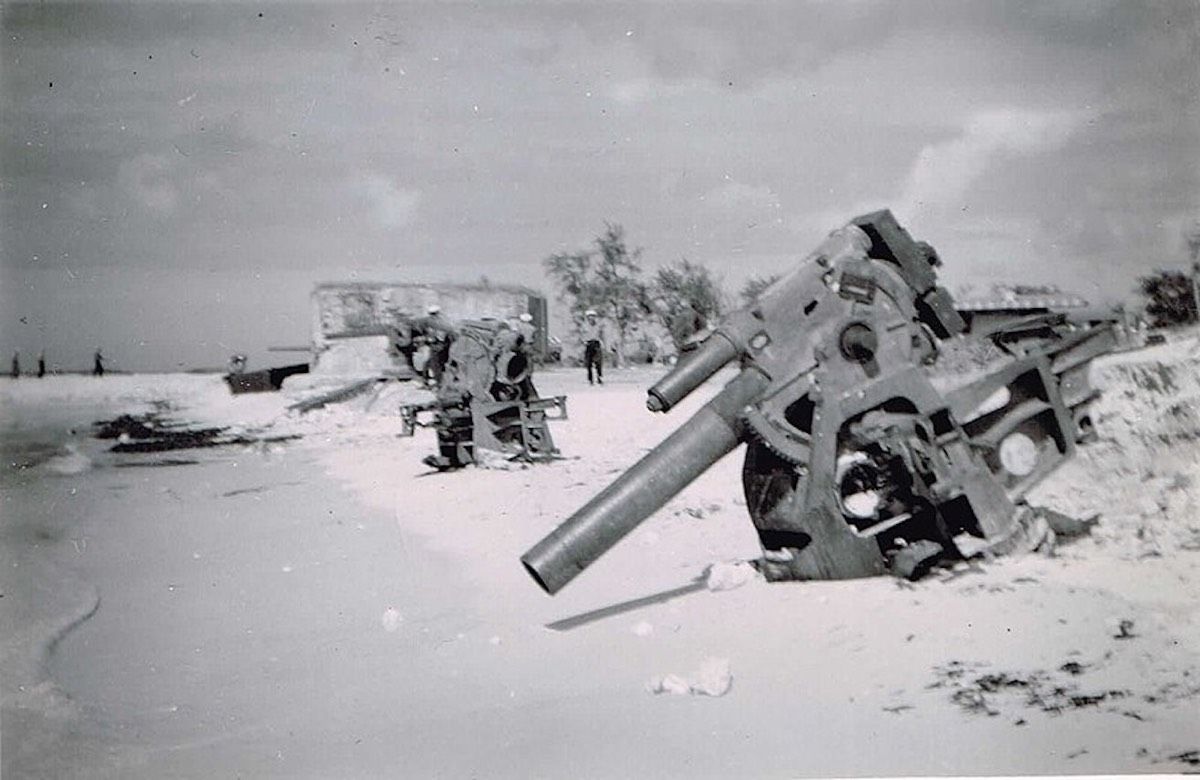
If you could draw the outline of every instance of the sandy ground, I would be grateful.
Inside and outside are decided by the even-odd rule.
[[[644,411],[644,389],[658,372],[616,371],[604,387],[588,387],[577,371],[541,374],[541,392],[569,394],[571,419],[553,428],[564,459],[548,465],[428,475],[419,458],[433,449],[432,431],[397,440],[396,394],[298,418],[281,414],[288,395],[230,399],[214,377],[67,378],[2,385],[6,466],[0,478],[0,628],[3,662],[0,759],[5,777],[605,777],[804,776],[1156,772],[1192,770],[1200,759],[1200,342],[1187,340],[1109,359],[1096,372],[1109,391],[1096,411],[1102,438],[1042,488],[1037,500],[1074,513],[1103,513],[1091,537],[1043,555],[971,564],[912,585],[887,578],[837,583],[764,584],[737,564],[759,553],[741,498],[739,452],[719,464],[556,597],[544,596],[520,569],[519,555],[672,429],[703,396],[662,417]],[[295,443],[122,456],[67,428],[164,400],[182,417],[304,436]],[[703,590],[558,632],[546,623],[687,584],[715,563],[730,589]]]

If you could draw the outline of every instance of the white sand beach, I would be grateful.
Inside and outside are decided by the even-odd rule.
[[[914,584],[889,578],[767,585],[744,563],[760,553],[740,492],[740,452],[721,462],[553,599],[542,593],[521,569],[519,555],[673,429],[715,386],[664,417],[645,412],[642,393],[658,372],[617,370],[605,386],[588,387],[577,370],[544,372],[542,393],[567,393],[571,417],[552,429],[564,458],[551,464],[429,473],[419,460],[434,447],[431,430],[401,439],[392,396],[295,417],[284,412],[290,393],[228,397],[218,377],[174,375],[6,381],[0,388],[6,437],[0,528],[0,633],[3,649],[2,763],[4,777],[762,777],[1172,772],[1196,767],[1200,733],[1200,347],[1194,339],[1103,359],[1095,370],[1106,392],[1095,413],[1101,437],[1039,489],[1036,501],[1078,515],[1102,515],[1091,535],[1045,555],[963,564]],[[92,421],[151,408],[153,402],[176,419],[302,439],[131,456],[88,436]],[[557,620],[689,584],[715,565],[709,588],[560,630],[546,627]],[[1169,395],[1147,387],[1167,377]]]

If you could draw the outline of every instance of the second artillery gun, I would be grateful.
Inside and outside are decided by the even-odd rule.
[[[441,470],[450,470],[478,462],[478,449],[491,450],[524,460],[541,460],[555,457],[557,453],[547,421],[566,418],[566,396],[539,397],[532,381],[533,368],[532,345],[520,331],[499,320],[467,320],[458,324],[432,401],[402,406],[403,434],[412,435],[418,426],[435,427],[439,453],[425,457],[426,464]],[[420,415],[425,412],[433,412],[433,423],[422,423]]]
[[[647,404],[652,412],[666,412],[728,364],[737,363],[741,370],[721,391],[668,438],[520,558],[528,573],[549,593],[555,593],[726,454],[746,443],[742,490],[764,554],[758,565],[768,580],[855,578],[891,572],[911,578],[937,561],[987,550],[996,554],[1033,549],[1053,535],[1044,520],[1023,503],[1024,494],[1073,454],[1077,443],[1091,430],[1086,406],[1096,395],[1086,379],[1089,360],[1113,348],[1114,336],[1109,328],[1074,329],[1050,317],[989,334],[1012,358],[971,378],[934,375],[941,348],[962,339],[965,326],[947,290],[937,285],[938,254],[927,244],[914,241],[887,210],[861,216],[832,234],[794,270],[768,288],[756,303],[730,314],[693,353],[650,389]]]

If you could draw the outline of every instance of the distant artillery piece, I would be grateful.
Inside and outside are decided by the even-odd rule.
[[[1045,520],[1022,502],[1027,492],[1073,454],[1089,425],[1086,409],[1095,392],[1087,382],[1087,362],[1114,347],[1111,327],[1073,328],[1048,319],[990,333],[1013,358],[944,392],[933,383],[940,343],[964,338],[965,324],[935,274],[940,260],[931,246],[914,241],[887,210],[860,217],[830,235],[798,268],[769,287],[758,301],[729,315],[696,350],[649,390],[647,405],[652,412],[666,412],[730,362],[740,363],[740,373],[700,411],[521,558],[526,570],[547,593],[555,593],[736,446],[747,444],[742,489],[764,553],[758,565],[768,580],[855,578],[889,572],[914,578],[939,560],[961,558],[982,550],[1000,554],[1037,547],[1052,537]]]
[[[231,361],[230,371],[224,378],[233,394],[280,391],[285,379],[290,376],[309,373],[310,368],[308,363],[304,363],[266,369],[250,372],[245,371],[246,358],[241,355],[235,355]]]
[[[477,449],[487,449],[525,460],[547,460],[558,454],[549,430],[548,421],[567,418],[566,396],[539,398],[532,382],[533,363],[529,347],[518,333],[505,323],[492,320],[469,320],[459,324],[433,401],[402,406],[403,434],[411,436],[417,427],[433,427],[437,434],[439,453],[425,458],[427,464],[439,470],[455,469],[478,461]],[[420,415],[426,412],[434,412],[432,423],[421,422]]]

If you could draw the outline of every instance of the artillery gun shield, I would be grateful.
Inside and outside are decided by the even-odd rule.
[[[479,333],[472,329],[464,327],[461,335],[452,342],[445,368],[440,392],[457,392],[483,396],[483,391],[492,387],[496,379],[497,373],[489,345]]]
[[[488,320],[468,320],[460,322],[450,346],[434,402],[402,408],[405,435],[411,435],[419,423],[416,416],[423,411],[434,411],[439,447],[439,454],[425,459],[427,463],[441,470],[456,468],[477,462],[477,449],[485,449],[529,460],[554,458],[557,454],[547,421],[566,418],[565,397],[539,398],[532,381],[533,362],[523,338],[506,323]],[[557,410],[557,416],[547,415],[550,410]]]

